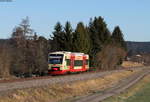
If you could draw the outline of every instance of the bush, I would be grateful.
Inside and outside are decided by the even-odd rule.
[[[115,69],[117,66],[121,64],[123,60],[126,55],[126,53],[122,48],[115,46],[117,45],[111,44],[106,45],[104,48],[103,48],[101,52],[97,53],[95,61],[96,61],[96,65],[98,69],[107,70]]]

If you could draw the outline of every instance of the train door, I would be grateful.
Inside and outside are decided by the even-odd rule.
[[[86,56],[83,56],[83,70],[86,70]]]
[[[73,71],[74,69],[74,64],[75,56],[73,55],[71,55],[71,61],[70,65],[71,63],[70,67],[70,71]]]

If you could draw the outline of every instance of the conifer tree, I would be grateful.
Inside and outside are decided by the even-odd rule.
[[[123,34],[119,26],[116,26],[114,29],[114,30],[112,34],[112,39],[114,42],[125,50],[128,49],[126,47],[126,43],[124,39]]]
[[[64,36],[63,28],[60,22],[57,22],[57,23],[54,28],[53,36],[50,38],[52,38],[51,41],[51,45],[53,49],[51,50],[54,51],[59,51],[60,49],[60,51],[64,50],[64,44],[63,44],[65,39]]]
[[[96,54],[101,51],[101,50],[104,46],[106,42],[107,43],[109,40],[111,35],[107,27],[107,25],[102,17],[95,17],[94,20],[90,19],[89,28],[88,27],[89,31],[89,32],[91,40],[91,47],[92,47],[90,52],[91,60],[93,61],[91,61],[94,66],[94,63],[97,61],[94,61],[96,57]]]
[[[72,51],[72,44],[73,34],[73,30],[71,26],[70,22],[67,21],[64,28],[64,43],[63,43],[65,47],[64,48],[65,51]]]
[[[95,18],[94,23],[96,29],[95,29],[98,35],[99,41],[100,39],[101,44],[104,44],[108,38],[109,36],[109,32],[108,34],[107,30],[108,32],[107,25],[102,17],[97,17],[99,18]]]
[[[72,51],[72,45],[73,33],[72,35],[73,32],[70,22],[67,21],[65,25],[65,27],[64,27],[58,22],[55,26],[53,34],[53,36],[50,42],[52,43],[52,49],[53,47],[52,51]]]
[[[93,21],[91,18],[89,25],[90,39],[91,37],[93,47],[93,51],[92,54],[93,52],[96,53],[101,50],[101,49],[105,43],[109,40],[111,35],[107,27],[107,25],[102,17],[97,17],[99,18],[95,17]]]
[[[77,24],[77,27],[74,34],[74,51],[86,53],[89,53],[90,49],[90,40],[89,35],[87,29],[88,28],[85,28],[83,23],[81,22]]]
[[[94,22],[91,18],[89,25],[89,34],[91,39],[92,51],[91,53],[94,54],[101,49],[101,44],[99,38],[98,40],[98,36],[95,25],[94,26]]]

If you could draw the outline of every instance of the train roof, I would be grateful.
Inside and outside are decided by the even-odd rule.
[[[85,54],[80,52],[74,52],[62,51],[58,51],[56,52],[52,52],[49,54],[69,54],[82,55],[87,55],[89,54]]]

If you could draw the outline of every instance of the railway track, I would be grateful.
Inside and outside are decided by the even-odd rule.
[[[59,83],[65,83],[81,80],[87,80],[95,78],[102,77],[106,75],[108,75],[112,73],[119,72],[126,70],[136,70],[139,68],[127,68],[129,69],[119,70],[108,71],[102,72],[90,72],[79,74],[66,75],[60,76],[53,76],[55,77],[51,76],[39,77],[35,78],[19,79],[15,80],[1,81],[0,84],[0,93],[13,90],[18,89],[28,88],[33,87],[45,86],[47,85]]]
[[[49,75],[45,76],[33,77],[27,78],[23,78],[11,79],[7,80],[3,79],[5,80],[0,80],[0,84],[3,83],[7,83],[20,82],[34,80],[45,79],[54,78],[52,77],[57,77],[70,76],[75,75],[73,74],[69,74],[65,75],[61,75],[59,76],[60,75],[56,76],[51,76]],[[114,70],[109,71],[110,72],[114,72],[122,70],[130,70],[131,69],[132,70],[137,69],[142,67],[135,67],[131,68],[133,67],[129,68],[131,67],[122,69]],[[93,71],[87,71],[89,72],[85,72],[79,73],[83,75],[83,74],[94,73],[98,73],[96,72],[100,73],[98,72],[102,73],[106,71],[95,71],[97,72]],[[76,75],[79,74],[78,72]],[[93,67],[92,66],[92,68],[93,68]],[[107,71],[107,72],[108,72],[108,71]]]
[[[126,79],[125,79],[114,85],[110,88],[102,91],[97,92],[94,94],[89,95],[81,97],[77,99],[73,99],[73,100],[69,102],[100,102],[105,99],[112,96],[120,93],[124,91],[128,88],[135,84],[136,83],[145,76],[149,74],[150,72],[150,68],[146,68],[148,69],[144,69],[139,73],[137,73],[133,75]]]

